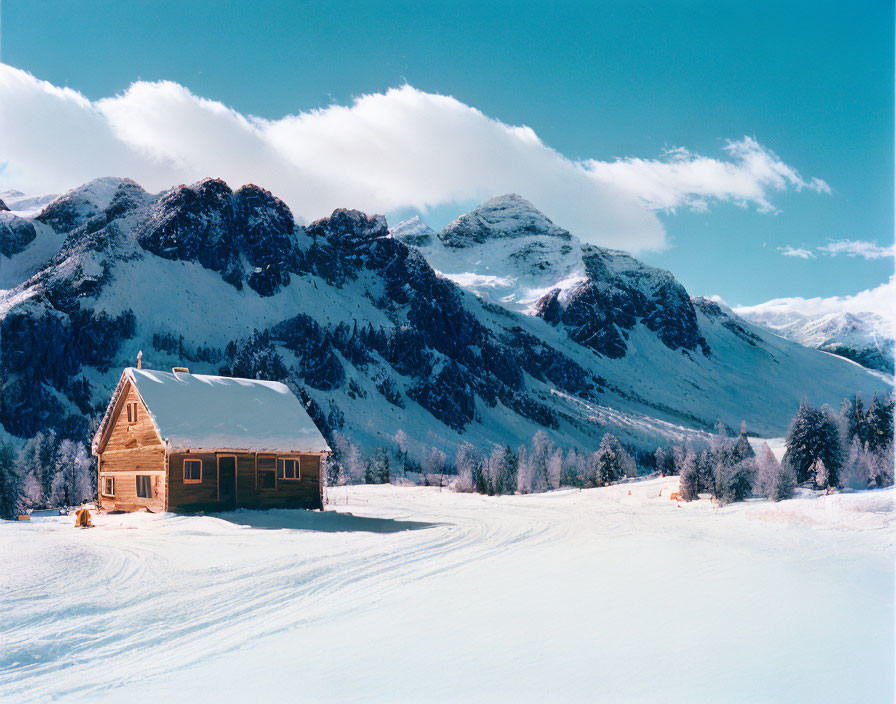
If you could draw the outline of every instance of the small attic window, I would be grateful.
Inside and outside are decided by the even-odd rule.
[[[138,418],[138,402],[127,402],[127,420],[129,424],[133,424],[137,422]]]

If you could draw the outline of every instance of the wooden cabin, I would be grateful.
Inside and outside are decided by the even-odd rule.
[[[168,372],[126,367],[92,443],[92,452],[98,459],[98,499],[100,507],[112,511],[228,511],[239,507],[261,509],[278,507],[322,509],[322,460],[331,450],[296,396],[283,383],[194,374],[180,367]]]

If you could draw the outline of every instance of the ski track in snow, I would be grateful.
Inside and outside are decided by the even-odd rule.
[[[831,559],[843,570],[883,564],[894,555],[893,490],[822,497],[809,491],[796,500],[774,504],[759,500],[719,509],[706,500],[680,507],[667,499],[677,477],[625,483],[601,489],[506,497],[455,494],[433,488],[357,487],[332,489],[327,513],[277,510],[188,517],[169,514],[97,515],[93,530],[73,530],[71,517],[35,518],[31,524],[0,523],[2,618],[0,622],[0,701],[119,699],[126,693],[148,698],[169,680],[192,682],[195,700],[234,700],[238,695],[228,689],[212,697],[201,674],[211,667],[228,668],[267,643],[319,632],[321,626],[361,623],[372,614],[389,614],[391,594],[422,589],[423,582],[449,585],[459,602],[488,585],[481,576],[493,564],[517,564],[524,572],[546,556],[568,561],[571,585],[582,557],[590,559],[595,551],[620,550],[613,541],[647,551],[632,558],[650,563],[655,558],[650,545],[698,545],[705,555],[745,554],[745,559],[792,560],[795,546],[809,572]],[[457,630],[466,640],[494,627],[458,613]],[[718,567],[709,559],[691,563],[688,579],[717,579]],[[514,597],[523,604],[542,595],[537,581]],[[626,571],[629,561],[622,553],[609,552],[613,571]],[[345,696],[387,700],[403,697],[361,690]],[[453,694],[435,689],[432,698],[446,700]],[[621,611],[640,606],[620,601]],[[598,604],[580,603],[581,610],[594,609]],[[604,586],[617,602],[621,595]],[[372,685],[362,678],[357,687]]]
[[[149,678],[243,646],[247,642],[334,615],[334,606],[343,617],[366,608],[393,585],[446,573],[515,548],[561,539],[564,528],[537,520],[500,524],[470,512],[455,522],[414,525],[413,521],[402,519],[412,529],[391,533],[390,518],[378,519],[364,545],[333,546],[306,556],[302,538],[307,531],[286,528],[281,531],[296,539],[279,543],[276,557],[267,556],[265,518],[270,518],[275,525],[294,523],[295,511],[240,512],[217,516],[189,517],[133,515],[96,516],[97,530],[73,533],[70,517],[35,519],[35,525],[23,528],[39,540],[49,538],[51,546],[33,545],[41,560],[7,574],[6,609],[0,632],[7,653],[0,658],[0,692],[13,691],[17,696],[87,694],[114,686],[137,652],[143,665],[137,679]],[[183,552],[172,552],[171,540],[212,539],[220,559],[206,557],[211,564],[180,562]],[[89,681],[60,691],[55,675],[64,667],[66,682]],[[263,529],[257,530],[228,522],[250,521],[260,515]],[[27,551],[32,535],[25,534],[19,549]],[[351,531],[352,514],[345,514],[345,531]],[[126,637],[122,637],[122,618],[127,619]]]

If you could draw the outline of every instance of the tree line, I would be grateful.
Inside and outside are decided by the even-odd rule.
[[[565,487],[590,488],[653,473],[680,476],[680,493],[687,502],[707,493],[722,505],[758,496],[777,501],[792,497],[797,485],[829,490],[888,486],[893,483],[893,399],[874,396],[867,407],[860,394],[844,400],[838,413],[829,406],[814,408],[805,400],[790,423],[783,460],[779,462],[770,447],[764,443],[757,456],[749,440],[745,423],[734,436],[720,420],[708,442],[687,441],[648,453],[624,446],[612,433],[605,433],[596,452],[556,446],[546,433],[537,430],[530,442],[516,447],[496,445],[482,449],[464,441],[450,458],[438,447],[430,447],[411,457],[407,433],[399,429],[390,448],[380,447],[367,457],[346,436],[336,433],[327,473],[329,484],[409,482],[426,485],[450,486],[453,490],[491,495],[536,493]]]
[[[451,457],[434,445],[412,456],[408,435],[399,429],[389,447],[381,447],[367,456],[342,433],[334,433],[332,455],[327,463],[326,475],[329,486],[357,483],[381,484],[395,481],[451,487],[456,491],[491,495],[536,493],[565,487],[590,488],[653,473],[679,475],[682,499],[689,501],[707,493],[722,504],[758,495],[777,501],[791,497],[797,485],[827,490],[892,486],[894,470],[893,428],[894,399],[874,396],[867,405],[859,394],[844,400],[838,413],[826,405],[816,409],[804,400],[790,424],[783,460],[779,462],[767,444],[756,455],[748,439],[745,425],[737,436],[730,436],[721,421],[708,443],[685,442],[648,453],[624,446],[612,433],[605,433],[595,452],[557,446],[544,431],[537,431],[529,443],[481,448],[464,441]],[[29,439],[20,449],[0,439],[0,518],[11,519],[30,509],[76,505],[96,499],[96,466],[84,443],[58,437],[52,430]]]
[[[489,448],[478,448],[468,442],[461,443],[451,459],[437,447],[430,447],[414,458],[409,454],[407,433],[399,429],[391,450],[381,447],[367,457],[343,435],[335,434],[333,452],[327,464],[327,481],[332,486],[359,483],[388,483],[393,480],[408,481],[424,485],[449,486],[458,492],[474,492],[491,495],[539,493],[565,486],[583,488],[603,486],[627,477],[636,477],[639,473],[638,465],[631,451],[624,447],[614,435],[606,432],[597,451],[588,453],[556,446],[546,433],[540,430],[535,433],[530,443],[521,445],[514,449],[509,445],[494,445]]]
[[[45,433],[40,432],[24,444],[18,452],[10,442],[0,441],[0,518],[13,519],[31,509],[79,505],[96,498],[96,477],[95,464],[84,443],[65,438],[61,439],[51,430]]]
[[[661,448],[656,451],[656,465],[664,471],[680,475],[680,494],[685,502],[697,499],[700,493],[708,493],[721,504],[739,501],[751,496],[762,496],[775,501],[791,498],[797,486],[829,491],[844,489],[858,490],[892,485],[894,480],[894,399],[883,399],[875,395],[867,408],[859,395],[844,400],[838,413],[826,405],[816,409],[804,400],[791,422],[785,442],[786,450],[780,463],[766,442],[757,457],[747,439],[745,425],[737,438],[729,438],[721,423],[707,448],[697,449],[688,444],[675,446],[668,456]]]

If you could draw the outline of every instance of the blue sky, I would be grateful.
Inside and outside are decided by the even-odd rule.
[[[639,257],[672,270],[693,294],[720,294],[730,303],[751,304],[775,297],[847,295],[879,285],[893,273],[893,258],[833,255],[817,250],[835,240],[860,240],[888,247],[893,241],[894,12],[892,2],[670,2],[512,3],[164,2],[128,3],[2,0],[2,61],[57,86],[68,86],[94,101],[121,93],[135,81],[169,80],[242,113],[272,120],[409,84],[420,91],[448,95],[498,121],[531,127],[543,143],[571,160],[656,159],[673,146],[723,161],[726,141],[751,137],[806,179],[823,178],[831,193],[802,188],[767,192],[775,213],[738,205],[735,197],[711,203],[707,212],[655,209],[669,245],[661,252],[641,251]],[[473,201],[461,200],[430,209],[424,219],[440,227]],[[805,251],[804,257],[783,255],[786,247]],[[403,215],[412,209],[398,206],[391,215]]]

